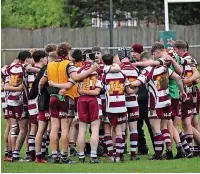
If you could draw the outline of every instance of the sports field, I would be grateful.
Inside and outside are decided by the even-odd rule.
[[[84,173],[92,173],[90,172],[99,173],[124,173],[129,172],[134,173],[138,173],[149,172],[147,173],[156,172],[162,173],[165,172],[176,172],[183,173],[183,172],[187,173],[200,172],[200,158],[185,159],[173,160],[169,161],[165,160],[159,161],[149,161],[148,159],[153,153],[152,147],[148,133],[146,133],[149,147],[150,147],[149,155],[138,156],[142,159],[138,161],[129,161],[129,155],[125,156],[125,163],[108,163],[106,158],[102,157],[102,164],[88,164],[90,163],[81,164],[79,163],[71,165],[63,164],[53,164],[49,163],[45,164],[37,164],[33,162],[27,162],[19,163],[21,162],[11,163],[2,161],[1,166],[2,171],[0,172],[7,173],[25,173],[23,172],[30,173],[69,173],[75,173],[79,172]],[[4,131],[5,123],[3,119],[2,120],[1,135],[2,139],[1,144],[1,159],[3,159],[4,155],[3,135]],[[25,149],[23,148],[21,153],[22,157],[25,157]],[[76,157],[72,159],[78,160],[78,158]],[[174,149],[174,155],[176,152],[175,147]],[[87,157],[87,162],[90,159]],[[145,128],[145,132],[147,132],[146,127]]]
[[[0,172],[7,173],[25,173],[23,172],[30,173],[79,173],[77,172],[86,173],[130,173],[141,173],[146,172],[151,173],[155,172],[160,173],[195,173],[200,172],[200,157],[196,157],[191,159],[184,159],[174,160],[166,161],[168,160],[154,161],[149,161],[147,158],[153,155],[153,151],[149,135],[147,131],[146,126],[145,128],[146,136],[149,148],[150,148],[149,155],[145,155],[139,156],[141,160],[137,161],[129,161],[129,155],[125,156],[125,163],[108,163],[106,158],[102,157],[102,164],[88,164],[90,163],[81,164],[79,163],[71,165],[63,164],[54,164],[50,163],[44,164],[37,164],[33,162],[28,162],[20,163],[18,162],[14,163],[10,163],[2,161],[1,166],[2,171]],[[1,160],[4,156],[4,150],[3,137],[5,126],[5,122],[2,116],[1,133]],[[21,157],[25,157],[25,151],[24,146],[21,152]],[[175,156],[176,150],[173,146],[174,152],[173,150]],[[78,161],[78,157],[72,158]],[[87,157],[86,161],[89,161],[89,158]],[[199,86],[200,88],[200,83]]]

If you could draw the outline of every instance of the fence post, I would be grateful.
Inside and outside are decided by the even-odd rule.
[[[4,49],[3,54],[3,64],[5,67],[6,62],[5,64],[6,51]]]

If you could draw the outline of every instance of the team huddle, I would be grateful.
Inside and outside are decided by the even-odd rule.
[[[21,51],[12,63],[1,68],[2,87],[1,91],[3,115],[6,121],[6,127],[4,137],[5,154],[4,161],[12,162],[23,161],[34,161],[38,163],[45,163],[50,162],[55,163],[72,164],[77,163],[69,157],[78,155],[80,163],[84,163],[87,155],[90,155],[90,163],[101,163],[101,156],[107,157],[109,162],[124,162],[124,156],[127,152],[127,143],[130,143],[130,161],[139,160],[138,154],[147,154],[140,149],[149,149],[140,142],[141,137],[138,133],[140,126],[139,120],[144,116],[146,111],[148,127],[155,153],[149,160],[175,159],[182,158],[191,158],[195,156],[200,156],[200,127],[198,121],[200,94],[197,86],[199,74],[196,60],[188,52],[188,43],[182,40],[177,40],[171,49],[165,50],[163,44],[159,42],[154,43],[150,52],[144,51],[142,44],[134,44],[131,48],[125,47],[119,48],[116,56],[109,54],[102,54],[101,48],[96,46],[83,52],[78,49],[71,51],[71,45],[66,42],[58,44],[48,44],[44,50],[31,49],[30,51]],[[20,152],[24,142],[26,146],[26,159],[20,158]],[[172,152],[172,142],[176,143],[176,156]],[[87,131],[89,126],[90,141],[86,143]],[[141,100],[147,101],[145,105]],[[49,155],[49,145],[51,150]]]

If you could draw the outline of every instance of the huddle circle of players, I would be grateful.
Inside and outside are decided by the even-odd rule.
[[[83,52],[78,49],[71,51],[71,45],[66,42],[57,45],[49,44],[45,47],[45,51],[33,49],[29,51],[21,51],[14,61],[10,64],[2,67],[1,72],[2,87],[1,91],[3,112],[6,123],[4,138],[5,154],[4,161],[12,162],[23,161],[33,161],[37,163],[45,163],[50,162],[55,163],[72,164],[77,163],[69,157],[78,155],[80,163],[84,163],[87,155],[92,163],[101,163],[100,156],[107,157],[109,162],[124,162],[124,156],[127,152],[127,141],[130,145],[130,161],[139,160],[138,154],[148,154],[148,147],[144,145],[145,151],[141,152],[142,146],[138,134],[140,117],[144,117],[144,110],[146,110],[149,129],[155,154],[149,160],[175,159],[182,158],[191,158],[195,156],[200,156],[200,127],[198,121],[200,94],[197,86],[199,75],[196,61],[188,52],[188,43],[182,40],[177,40],[174,44],[172,49],[165,50],[163,43],[157,42],[152,46],[151,52],[143,51],[143,45],[136,43],[131,48],[121,47],[118,51],[118,55],[102,54],[100,47],[96,46]],[[22,159],[19,154],[24,142],[26,146],[26,158]],[[146,90],[147,105],[143,105],[140,99]],[[90,141],[86,143],[86,132],[89,125]],[[173,156],[172,147],[173,140],[176,145],[177,153]],[[47,153],[50,144],[51,153]]]

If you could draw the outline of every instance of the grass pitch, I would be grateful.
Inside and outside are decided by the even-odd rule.
[[[149,148],[149,155],[141,155],[139,161],[130,161],[130,156],[128,155],[125,156],[125,163],[108,163],[106,158],[102,157],[102,164],[89,164],[89,157],[86,158],[86,163],[84,164],[77,163],[72,165],[62,164],[54,164],[50,163],[44,164],[37,164],[33,162],[25,162],[21,163],[19,162],[11,163],[2,161],[1,166],[1,172],[6,173],[80,173],[120,173],[141,173],[145,172],[152,173],[154,172],[159,173],[193,173],[200,172],[200,158],[184,159],[174,160],[166,161],[168,160],[154,161],[149,161],[148,159],[153,153],[153,151],[149,135],[145,125],[145,131],[148,144]],[[4,148],[3,137],[5,125],[4,119],[2,119],[1,136],[2,139],[1,144],[1,158],[3,161],[4,155]],[[23,157],[25,157],[25,147],[22,148],[21,155]],[[77,156],[71,159],[78,160]],[[175,156],[176,152],[175,147],[174,146],[174,154]]]

